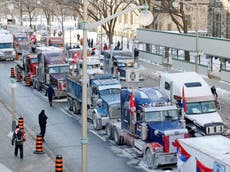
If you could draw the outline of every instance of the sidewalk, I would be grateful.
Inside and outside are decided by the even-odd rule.
[[[11,145],[11,140],[8,136],[8,134],[11,130],[11,122],[12,124],[11,117],[11,113],[1,100],[0,101],[0,123],[1,129],[0,136],[1,140],[0,145],[1,143],[0,156],[0,171],[3,172],[51,172],[55,171],[55,161],[50,158],[43,147],[44,154],[33,154],[36,149],[36,142],[25,126],[24,125],[27,138],[27,140],[24,144],[24,156],[23,160],[19,158],[19,153],[17,157],[14,156],[14,146]]]

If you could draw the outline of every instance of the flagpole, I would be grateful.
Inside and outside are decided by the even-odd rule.
[[[185,112],[184,108],[186,105],[184,104],[186,104],[184,92],[184,87],[183,85],[182,92],[182,103],[183,107],[182,108],[182,117],[181,122],[184,128],[186,128],[185,118],[184,115],[185,117]]]

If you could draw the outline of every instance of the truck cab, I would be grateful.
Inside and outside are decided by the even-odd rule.
[[[181,121],[181,118],[179,117],[176,105],[171,103],[168,98],[162,90],[158,88],[144,87],[146,88],[126,89],[121,89],[121,129],[117,128],[114,129],[114,139],[117,144],[121,144],[125,143],[130,145],[137,149],[140,154],[145,158],[148,168],[157,168],[158,165],[168,164],[172,164],[176,163],[176,148],[174,147],[174,143],[176,139],[188,137],[188,132],[187,130]]]
[[[204,79],[200,77],[197,73],[193,72],[186,72],[184,73],[169,73],[161,75],[160,82],[160,87],[171,97],[172,101],[177,104],[181,115],[184,115],[187,129],[188,129],[191,136],[198,136],[218,134],[223,134],[225,130],[223,122],[216,106],[216,97],[212,94],[210,86],[206,83]],[[182,105],[183,100],[185,104],[183,109]],[[184,101],[182,95],[184,90]]]
[[[38,61],[38,67],[36,79],[35,84],[35,88],[39,90],[43,88],[47,88],[48,85],[51,84],[55,90],[55,94],[57,98],[65,97],[66,95],[66,91],[65,93],[66,87],[66,76],[67,76],[69,72],[69,68],[68,64],[65,60],[65,57],[63,53],[59,51],[44,51],[39,53],[37,57]]]
[[[13,47],[13,36],[9,31],[5,30],[0,30],[0,39],[1,37],[0,42],[0,60],[4,60],[8,59],[15,60],[16,58],[16,53]]]
[[[28,36],[26,33],[13,33],[13,46],[15,50],[18,55],[22,55],[23,51],[29,52],[30,50],[30,44]]]
[[[94,129],[98,130],[103,128],[104,127],[112,120],[120,118],[120,95],[121,85],[119,81],[111,76],[111,77],[106,78],[102,79],[95,79],[91,80],[92,95],[93,94],[98,96],[98,100],[94,103],[97,106],[93,108],[91,112],[87,113],[89,114],[89,118],[92,119],[93,123]],[[108,75],[103,75],[106,76]]]

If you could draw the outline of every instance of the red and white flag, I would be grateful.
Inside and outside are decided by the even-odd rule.
[[[132,91],[130,95],[129,105],[130,113],[133,115],[136,111],[136,105],[135,101],[134,94]]]

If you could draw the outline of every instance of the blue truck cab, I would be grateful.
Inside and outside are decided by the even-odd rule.
[[[123,144],[125,143],[134,147],[143,156],[146,163],[149,168],[156,168],[160,165],[168,164],[172,164],[176,163],[177,159],[176,154],[176,149],[174,145],[176,139],[188,137],[188,132],[184,125],[181,122],[176,105],[171,104],[167,96],[158,88],[137,88],[132,90],[130,89],[122,89],[120,98],[121,100],[121,128],[115,127],[113,133],[114,140],[118,144]],[[131,104],[135,107],[135,112],[131,111]],[[133,103],[131,103],[131,100],[133,96]]]

